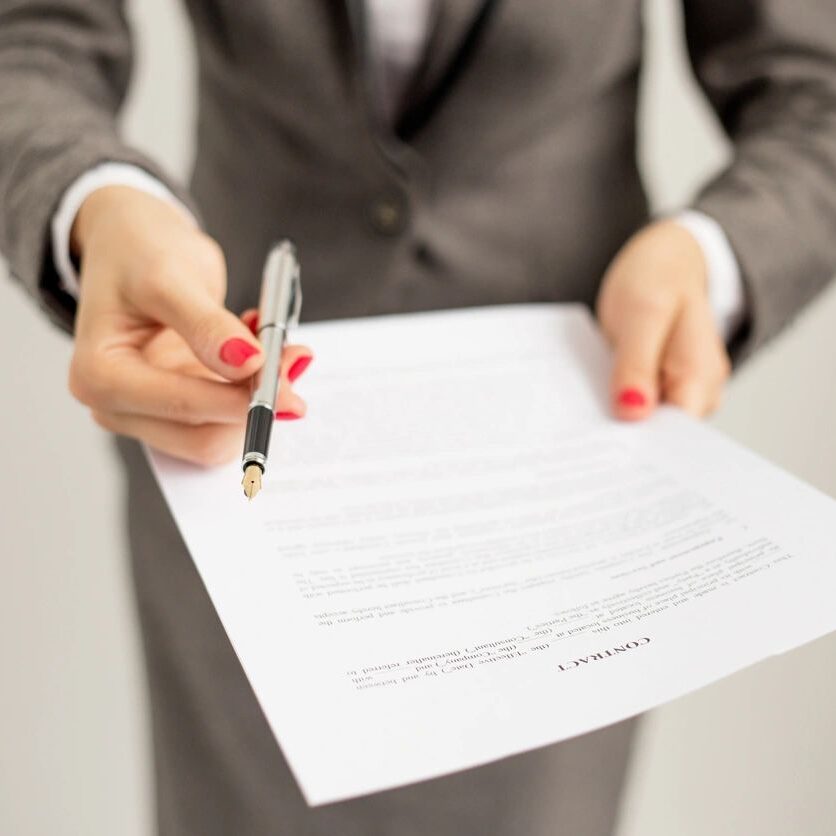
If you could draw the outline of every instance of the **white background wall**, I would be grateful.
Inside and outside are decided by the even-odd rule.
[[[2,406],[0,508],[0,833],[12,836],[147,836],[151,831],[149,746],[146,737],[146,701],[120,521],[120,486],[107,441],[65,391],[69,342],[51,329],[11,282],[0,281],[0,402]],[[829,638],[740,674],[653,713],[646,722],[626,800],[622,836],[829,835],[836,831],[836,722],[836,639]],[[715,421],[721,429],[836,497],[836,292],[831,292],[788,334],[745,369],[733,383],[726,406]],[[695,99],[672,33],[678,19],[673,0],[650,0],[650,64],[643,117],[645,167],[652,196],[659,207],[676,207],[728,152],[701,102]],[[186,172],[191,158],[192,86],[191,47],[184,18],[171,0],[144,0],[132,4],[139,42],[138,69],[124,127],[133,141],[152,151],[175,172]]]

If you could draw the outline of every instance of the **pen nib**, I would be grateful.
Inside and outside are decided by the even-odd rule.
[[[242,482],[244,493],[251,501],[261,489],[261,480],[262,472],[260,467],[255,464],[250,464],[245,470]]]

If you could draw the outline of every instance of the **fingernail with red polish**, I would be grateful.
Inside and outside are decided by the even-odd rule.
[[[310,364],[313,358],[313,357],[309,355],[307,356],[302,356],[296,359],[288,370],[288,379],[292,382],[296,380],[307,368]]]
[[[258,353],[258,349],[243,339],[237,338],[232,338],[223,343],[220,350],[220,357],[222,361],[234,367],[240,367],[252,356]]]
[[[301,419],[303,415],[290,411],[277,411],[275,415],[277,420],[294,420]]]
[[[642,392],[634,388],[628,388],[620,391],[618,398],[618,403],[623,406],[636,408],[645,406],[647,403],[647,398]]]
[[[245,321],[251,332],[257,336],[259,319],[257,312],[250,317],[248,317]]]

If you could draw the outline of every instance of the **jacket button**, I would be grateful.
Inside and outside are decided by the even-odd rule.
[[[394,197],[384,197],[374,201],[369,208],[369,219],[374,229],[382,234],[390,236],[396,235],[404,229],[407,215],[406,208],[402,201]]]

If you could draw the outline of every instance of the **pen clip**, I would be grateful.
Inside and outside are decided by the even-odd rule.
[[[291,308],[287,320],[287,327],[292,328],[298,326],[301,314],[302,300],[302,293],[299,267],[297,263],[293,276],[291,291]]]

